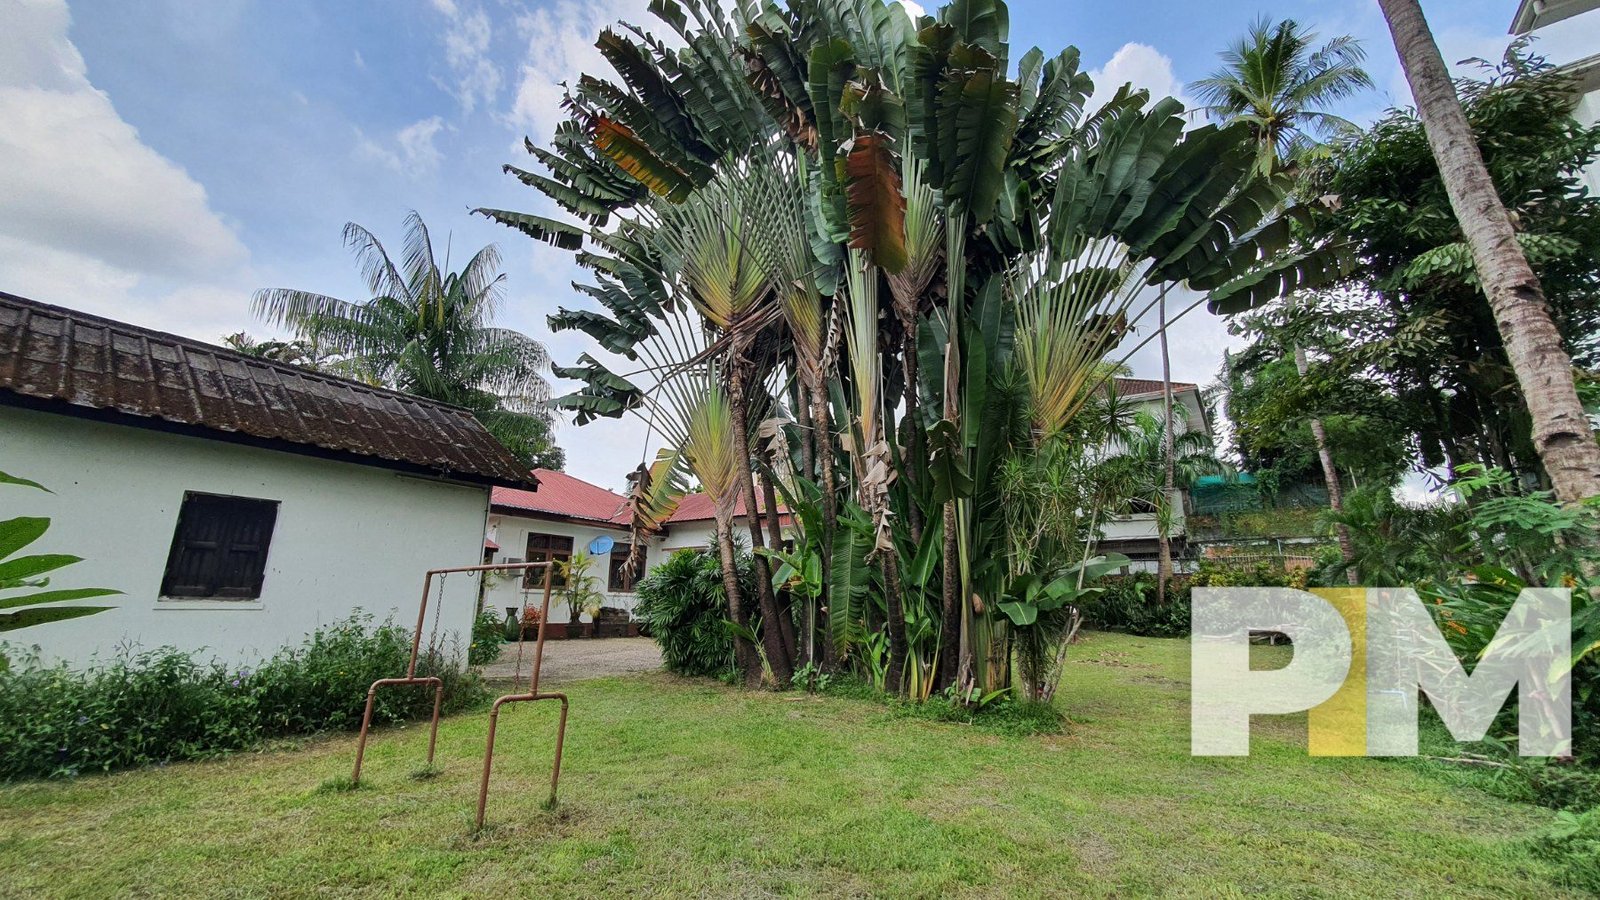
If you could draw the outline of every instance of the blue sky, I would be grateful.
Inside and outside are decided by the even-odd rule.
[[[237,330],[266,331],[248,312],[248,295],[258,287],[291,286],[362,300],[360,282],[339,237],[345,221],[358,221],[395,245],[407,210],[422,212],[438,246],[450,235],[458,261],[488,242],[501,245],[509,280],[502,322],[546,342],[563,362],[590,348],[582,335],[549,335],[543,317],[557,306],[578,304],[566,255],[468,214],[476,205],[549,212],[533,193],[498,171],[503,162],[523,164],[522,137],[545,138],[559,117],[557,83],[585,71],[605,71],[591,43],[600,28],[618,19],[648,23],[644,0],[402,0],[330,3],[305,0],[150,0],[0,0],[0,217],[0,289],[210,340]],[[1158,93],[1175,93],[1216,66],[1215,53],[1262,10],[1365,40],[1378,90],[1350,105],[1345,114],[1360,121],[1407,97],[1376,3],[1215,0],[1067,4],[1020,0],[1011,5],[1013,58],[1033,43],[1051,53],[1075,43],[1103,87],[1131,80]],[[1432,0],[1424,4],[1448,59],[1499,53],[1515,4],[1506,0]],[[605,424],[560,430],[572,473],[614,488],[643,453],[643,430],[635,424]],[[1174,378],[1211,381],[1227,339],[1219,323],[1197,318],[1177,327]],[[1551,47],[1600,43],[1572,29],[1552,37]],[[1140,374],[1156,374],[1148,351],[1134,360]]]

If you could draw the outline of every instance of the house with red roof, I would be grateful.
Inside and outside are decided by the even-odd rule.
[[[592,560],[589,575],[596,579],[606,607],[631,611],[635,603],[635,584],[644,574],[679,550],[704,548],[714,541],[715,529],[710,498],[697,492],[684,496],[662,532],[647,541],[638,570],[630,572],[626,564],[632,550],[627,501],[623,495],[562,472],[536,468],[537,492],[502,486],[493,489],[484,546],[484,562],[569,561],[576,552],[586,553]],[[530,578],[513,577],[494,580],[485,591],[484,606],[491,609],[515,609],[540,602],[541,575]],[[552,598],[550,624],[567,625],[572,615],[563,599]],[[748,528],[741,503],[735,525],[741,535]],[[791,526],[788,514],[779,510],[784,528]],[[553,585],[559,589],[566,581],[557,574]]]

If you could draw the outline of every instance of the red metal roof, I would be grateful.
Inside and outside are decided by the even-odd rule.
[[[523,467],[467,410],[279,363],[258,359],[214,345],[0,292],[0,402],[72,415],[108,418],[120,423],[167,430],[410,471],[440,474],[479,484],[531,484]]]
[[[495,486],[492,493],[492,505],[510,510],[568,519],[575,519],[624,528],[630,524],[625,497],[565,473],[544,469],[534,469],[539,485],[537,492]],[[682,499],[667,524],[709,520],[713,518],[713,504],[709,496],[703,493],[688,493]],[[786,509],[780,504],[781,521],[787,523],[790,519]],[[746,511],[741,501],[736,507],[736,516],[743,516]]]
[[[668,520],[668,524],[679,522],[710,520],[714,518],[714,505],[710,497],[704,493],[689,493],[681,499],[675,512]],[[745,516],[746,509],[741,497],[735,508],[735,517]],[[780,521],[788,521],[787,509],[779,502]],[[758,508],[765,512],[764,503],[758,498]]]
[[[496,486],[492,492],[491,505],[517,510],[625,527],[628,523],[625,497],[562,472],[544,469],[534,469],[539,486],[536,492]]]

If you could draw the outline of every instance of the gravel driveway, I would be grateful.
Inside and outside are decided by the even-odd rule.
[[[662,660],[658,646],[651,638],[635,637],[546,641],[540,686],[563,684],[594,678],[660,670]],[[509,681],[515,677],[518,649],[517,643],[507,643],[497,661],[483,668],[485,679]],[[525,684],[532,667],[534,644],[530,640],[523,647],[522,677]]]

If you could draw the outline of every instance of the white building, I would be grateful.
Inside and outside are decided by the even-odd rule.
[[[1155,512],[1116,516],[1101,527],[1101,539],[1095,547],[1098,552],[1124,554],[1133,561],[1132,569],[1155,571],[1158,557],[1159,532]],[[1211,436],[1210,424],[1197,384],[1173,381],[1174,419],[1174,435],[1200,428]],[[1163,384],[1160,380],[1116,378],[1116,389],[1121,399],[1135,408],[1160,420],[1163,414]],[[1174,491],[1171,501],[1173,513],[1169,534],[1174,556],[1180,556],[1186,544],[1187,492],[1180,489]]]
[[[49,531],[25,552],[74,554],[85,560],[53,574],[52,588],[109,587],[123,595],[85,603],[117,607],[96,615],[0,633],[13,655],[35,644],[45,659],[81,664],[125,646],[146,649],[171,646],[235,665],[250,664],[359,609],[411,628],[426,568],[478,564],[492,483],[534,485],[513,457],[463,410],[239,354],[226,349],[0,293],[0,471],[37,481],[51,492],[0,486],[4,515],[49,517]],[[477,600],[476,582],[463,575],[445,582],[440,618],[427,623],[445,646],[465,647]]]
[[[605,597],[604,606],[631,612],[636,604],[634,585],[640,577],[681,549],[703,549],[714,541],[715,529],[709,497],[698,492],[684,496],[663,530],[643,547],[644,563],[633,577],[623,567],[632,547],[625,497],[561,472],[539,469],[533,472],[539,483],[537,492],[501,487],[494,488],[485,544],[485,562],[569,560],[574,551],[586,551],[593,559],[590,574]],[[536,577],[491,579],[484,601],[485,608],[504,610],[539,605],[543,583]],[[552,595],[549,624],[563,626],[570,624],[570,611],[564,598]],[[748,526],[741,506],[735,521],[735,534],[746,535]],[[786,512],[779,517],[786,530],[790,523]],[[560,627],[551,636],[563,636],[566,628]],[[564,586],[564,579],[556,578],[555,587]]]
[[[1600,11],[1600,0],[1520,0],[1509,33],[1519,36],[1530,35],[1536,39],[1531,50],[1576,79],[1573,116],[1581,125],[1592,126],[1600,121]],[[1600,196],[1600,165],[1592,165],[1585,173],[1590,194]]]

